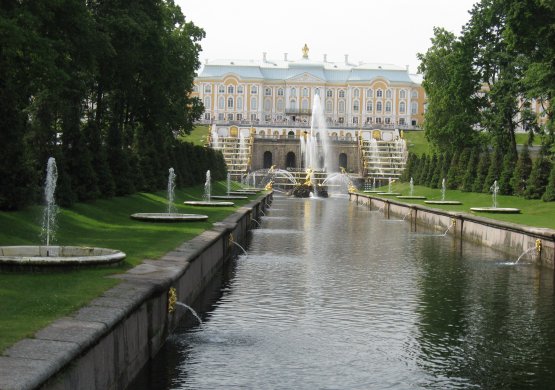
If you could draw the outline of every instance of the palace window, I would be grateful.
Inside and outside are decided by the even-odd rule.
[[[277,111],[278,111],[282,112],[284,109],[284,103],[283,99],[278,99],[277,104]]]
[[[277,92],[277,95],[280,96],[284,96],[284,92],[283,88],[279,88]]]
[[[400,95],[400,99],[405,99],[406,97],[406,90],[402,89],[401,91],[400,89],[399,97]]]
[[[292,97],[295,97],[296,95],[296,88],[291,88],[291,89],[290,93]]]
[[[399,124],[401,125],[405,125],[405,118],[400,118],[399,120]]]
[[[380,89],[378,89],[376,93],[376,95],[378,98],[382,98],[383,96],[383,91]]]
[[[238,113],[237,115],[237,119],[238,121],[242,120],[242,114]]]
[[[251,102],[250,106],[251,110],[257,110],[257,99],[258,98],[255,97],[251,98]]]
[[[218,89],[218,93],[222,94],[225,93],[225,86],[223,85],[219,85]]]
[[[242,85],[239,85],[237,88],[237,92],[238,94],[242,94],[244,93],[244,89]]]
[[[338,112],[343,113],[345,112],[345,102],[344,100],[340,100],[338,103]]]
[[[390,113],[392,109],[392,105],[390,101],[387,101],[385,105],[385,111],[388,113]]]
[[[204,93],[209,94],[207,93],[211,93],[212,89],[210,84],[205,84],[204,87]]]
[[[265,96],[271,96],[272,94],[272,89],[268,87],[269,88],[265,88],[264,92]]]
[[[377,112],[381,112],[382,110],[382,102],[377,102],[376,106],[376,110]]]
[[[359,112],[360,108],[360,104],[358,100],[354,100],[353,105],[353,111],[355,112]]]
[[[353,95],[356,99],[357,98],[360,96],[360,92],[358,88],[355,88],[353,91]]]
[[[307,97],[309,96],[309,92],[308,88],[303,88],[303,97]]]
[[[236,106],[237,110],[242,110],[243,108],[243,99],[242,97],[238,97],[237,99]]]
[[[385,117],[385,122],[386,124],[390,124],[390,122],[391,122],[389,117],[387,117],[386,119]]]
[[[224,119],[224,113],[219,113],[218,115],[218,119],[219,121],[223,121]]]
[[[382,118],[376,118],[376,124],[381,124],[382,122]]]
[[[360,118],[356,117],[354,117],[352,118],[353,124],[358,124],[358,119]]]
[[[345,91],[343,90],[339,90],[338,94],[339,98],[344,98],[345,96]]]
[[[326,112],[331,113],[333,110],[333,106],[332,99],[331,101],[330,99],[326,101]]]
[[[329,98],[333,97],[333,90],[329,89],[326,92],[326,96]]]
[[[366,97],[369,98],[373,98],[374,94],[374,93],[373,89],[367,89],[366,92]]]
[[[258,121],[257,115],[255,114],[251,114],[251,121]]]
[[[316,88],[314,91],[315,96],[316,95],[319,95],[319,88]]]
[[[206,120],[210,120],[211,118],[211,114],[209,112],[205,112],[204,115],[204,119]]]
[[[371,124],[372,122],[372,117],[366,117],[366,122],[367,124]]]
[[[272,103],[270,98],[266,98],[264,102],[264,111],[267,112],[271,111]]]
[[[401,113],[405,113],[406,109],[406,105],[405,102],[400,102],[399,107],[399,112]]]
[[[386,92],[386,97],[387,99],[391,99],[392,97],[392,93],[391,89],[388,89]]]
[[[309,104],[308,99],[303,99],[302,102],[302,111],[304,112],[308,112]]]
[[[366,104],[366,111],[368,112],[372,112],[373,110],[373,102],[371,101],[367,101]]]
[[[234,92],[234,87],[233,85],[229,85],[227,89],[228,94],[233,94]]]
[[[412,115],[416,115],[417,113],[417,102],[411,102],[411,113]]]
[[[291,110],[295,110],[296,108],[296,101],[295,99],[291,99],[289,103],[289,109]]]
[[[204,98],[204,106],[206,110],[212,109],[211,108],[211,98],[208,96]]]
[[[233,121],[234,117],[235,116],[231,113],[229,113],[228,116],[228,121]]]
[[[225,100],[223,96],[221,96],[220,98],[219,96],[218,103],[218,109],[222,110],[225,109]]]
[[[251,94],[256,94],[258,93],[258,89],[257,86],[253,85],[252,87],[251,85]]]
[[[234,105],[234,99],[231,97],[229,97],[227,101],[227,107],[231,109],[233,109]]]
[[[418,92],[415,90],[414,89],[411,93],[411,98],[414,99],[418,98]]]

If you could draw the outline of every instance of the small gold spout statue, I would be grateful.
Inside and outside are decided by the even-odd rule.
[[[271,191],[273,188],[273,181],[271,181],[265,186],[265,190]]]
[[[538,255],[541,254],[542,247],[542,243],[540,239],[536,239],[535,244],[536,251]]]
[[[177,301],[177,297],[176,288],[172,287],[171,287],[168,292],[168,313],[173,313],[175,310],[176,303]]]

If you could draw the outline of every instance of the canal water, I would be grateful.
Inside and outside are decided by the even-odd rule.
[[[194,306],[203,320],[202,326],[189,314],[152,363],[142,371],[130,388],[135,389],[524,389],[555,389],[555,302],[552,270],[541,270],[527,262],[513,266],[514,259],[485,247],[459,241],[442,232],[426,231],[411,232],[409,222],[385,220],[382,214],[344,199],[299,199],[275,197],[272,206],[252,234],[247,256],[241,255],[222,271],[222,275]]]

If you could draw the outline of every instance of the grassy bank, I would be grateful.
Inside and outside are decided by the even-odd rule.
[[[149,223],[132,220],[128,215],[138,212],[164,212],[167,208],[166,193],[151,194],[141,193],[130,196],[77,204],[70,209],[61,209],[58,219],[59,228],[56,239],[57,244],[107,247],[124,251],[127,255],[125,261],[116,267],[42,272],[0,272],[0,352],[21,338],[29,337],[55,319],[71,313],[116,284],[117,280],[106,276],[122,272],[138,264],[145,258],[155,259],[211,227],[213,223],[233,213],[236,207],[213,208],[205,207],[195,208],[181,204],[187,200],[201,200],[203,192],[203,186],[176,191],[176,204],[179,212],[209,215],[208,221],[183,223]],[[0,212],[0,245],[35,245],[39,243],[40,226],[42,207],[36,206],[17,212]],[[224,183],[213,183],[212,194],[225,194]],[[244,205],[249,200],[235,201],[236,206]]]
[[[451,211],[463,212],[502,221],[510,222],[525,225],[555,229],[555,202],[544,202],[540,200],[530,200],[514,196],[497,195],[497,201],[498,207],[503,207],[520,208],[521,214],[497,214],[473,212],[469,209],[472,207],[492,207],[492,194],[464,192],[457,190],[447,190],[445,200],[457,200],[462,202],[462,205],[431,205],[425,204],[423,200],[398,199],[394,197],[387,197],[392,199],[411,204],[418,204],[433,208]],[[428,200],[441,200],[441,189],[433,189],[422,186],[414,186],[414,195],[426,196]],[[392,191],[402,193],[402,195],[409,195],[410,189],[409,183],[402,183],[396,182],[392,184]],[[387,191],[387,186],[380,188]]]

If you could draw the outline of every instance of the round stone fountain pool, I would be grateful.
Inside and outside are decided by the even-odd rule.
[[[2,246],[0,249],[0,266],[13,267],[67,266],[104,265],[114,264],[121,261],[126,257],[125,253],[120,251],[111,249],[94,247],[68,246]]]

